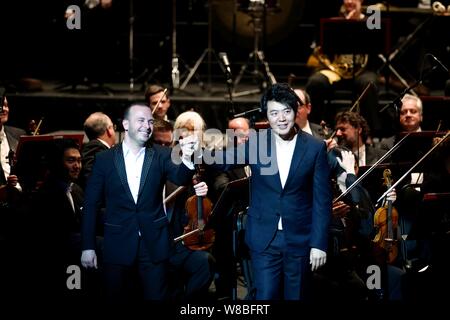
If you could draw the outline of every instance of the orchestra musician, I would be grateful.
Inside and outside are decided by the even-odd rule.
[[[171,297],[174,301],[183,302],[204,302],[209,300],[209,287],[214,276],[214,259],[208,251],[204,250],[193,250],[186,246],[183,241],[176,241],[169,259],[170,269],[169,284]],[[180,187],[171,181],[166,181],[163,195],[164,199],[169,199],[164,201],[164,210],[169,221],[169,228],[171,237],[175,239],[184,233],[184,228],[189,222],[189,217],[186,207],[186,203],[193,194],[199,197],[205,197],[208,192],[208,185],[203,181],[196,183],[191,183],[185,188],[180,191]],[[179,115],[176,119],[174,127],[167,121],[155,118],[154,132],[151,140],[153,143],[170,146],[175,144],[173,130],[183,130],[177,138],[187,138],[188,135],[194,133],[195,130],[184,131],[184,129],[188,129],[199,128],[199,140],[202,141],[202,135],[205,125],[203,120],[200,115],[194,112],[187,112]]]
[[[378,101],[377,74],[369,69],[368,64],[369,57],[365,54],[355,54],[357,55],[346,54],[336,55],[332,60],[322,53],[320,47],[316,47],[313,54],[307,64],[315,67],[319,69],[310,76],[306,85],[306,90],[311,97],[311,101],[314,107],[311,113],[311,121],[318,123],[329,120],[330,111],[326,109],[326,100],[331,100],[335,91],[338,86],[349,86],[356,89],[355,94],[361,94],[368,84],[373,83],[365,97],[361,102],[361,113],[367,120],[375,136],[381,137],[383,128],[378,115]],[[360,7],[364,0],[344,0],[340,14],[344,19],[361,20],[366,18]]]
[[[358,166],[368,166],[372,165],[386,153],[386,152],[368,143],[370,140],[370,129],[365,119],[359,114],[355,112],[345,111],[337,113],[335,120],[335,124],[336,136],[338,140],[338,144],[347,148],[353,152],[359,159]]]
[[[0,166],[0,185],[8,184],[9,185],[20,189],[20,185],[18,185],[18,180],[17,176],[11,173],[11,160],[8,156],[11,151],[15,152],[21,135],[26,135],[26,132],[22,129],[6,125],[6,123],[9,119],[10,107],[6,96],[2,98],[2,106],[0,114]]]

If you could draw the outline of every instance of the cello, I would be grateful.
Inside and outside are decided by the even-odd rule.
[[[397,257],[398,253],[398,213],[396,209],[392,204],[392,200],[387,200],[384,206],[380,207],[376,212],[374,216],[374,225],[377,230],[377,233],[373,240],[376,250],[382,250],[385,254],[387,263],[392,264]],[[389,190],[392,185],[391,172],[389,169],[385,169],[383,173],[384,183]]]
[[[175,242],[182,240],[185,246],[192,250],[207,250],[211,248],[215,239],[215,231],[210,228],[205,228],[208,224],[211,215],[213,204],[207,197],[194,195],[187,199],[185,206],[187,216],[190,219],[184,228],[184,234],[174,239]],[[193,179],[193,184],[199,183],[201,178],[200,167],[196,166],[197,173]]]

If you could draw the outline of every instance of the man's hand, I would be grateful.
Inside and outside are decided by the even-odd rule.
[[[336,157],[336,159],[339,164],[347,173],[348,174],[355,174],[355,158],[352,152],[350,151],[342,151],[341,150],[342,160],[338,157]]]
[[[386,196],[386,200],[389,201],[395,202],[396,200],[396,193],[395,188],[391,190]]]
[[[97,257],[95,251],[96,250],[84,250],[82,251],[81,262],[82,266],[86,268],[93,268],[97,269]]]
[[[7,185],[11,187],[16,187],[18,183],[18,177],[15,175],[9,175],[7,179]]]
[[[196,196],[201,197],[206,196],[208,191],[208,187],[206,183],[205,182],[201,182],[199,183],[194,185],[195,192]]]
[[[311,270],[314,271],[318,269],[319,267],[323,266],[326,262],[326,252],[316,248],[311,248],[310,253],[310,258]]]
[[[199,141],[198,137],[194,134],[193,134],[179,140],[180,145],[182,153],[182,159],[189,162],[193,162],[191,158],[195,151],[199,149]]]
[[[349,211],[350,213],[350,206],[346,204],[342,201],[337,201],[339,202],[333,203],[332,208],[332,215],[339,218],[344,218]]]
[[[327,148],[327,152],[336,147],[337,147],[337,143],[336,140],[329,138],[331,139],[325,139],[326,146]]]

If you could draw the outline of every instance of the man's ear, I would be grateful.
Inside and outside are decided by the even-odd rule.
[[[125,131],[128,131],[129,123],[130,122],[126,119],[122,120],[122,125]]]
[[[309,103],[307,104],[305,104],[305,108],[307,108],[308,112],[307,111],[308,116],[311,112],[311,104]]]
[[[108,137],[111,137],[113,135],[114,127],[115,126],[109,126],[106,131]]]

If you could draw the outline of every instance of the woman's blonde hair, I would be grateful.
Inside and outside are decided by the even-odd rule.
[[[182,113],[176,118],[174,126],[174,142],[177,142],[183,131],[183,130],[187,130],[193,132],[197,134],[202,146],[203,146],[203,135],[206,128],[206,124],[204,120],[200,115],[200,114],[194,111],[187,111]]]

